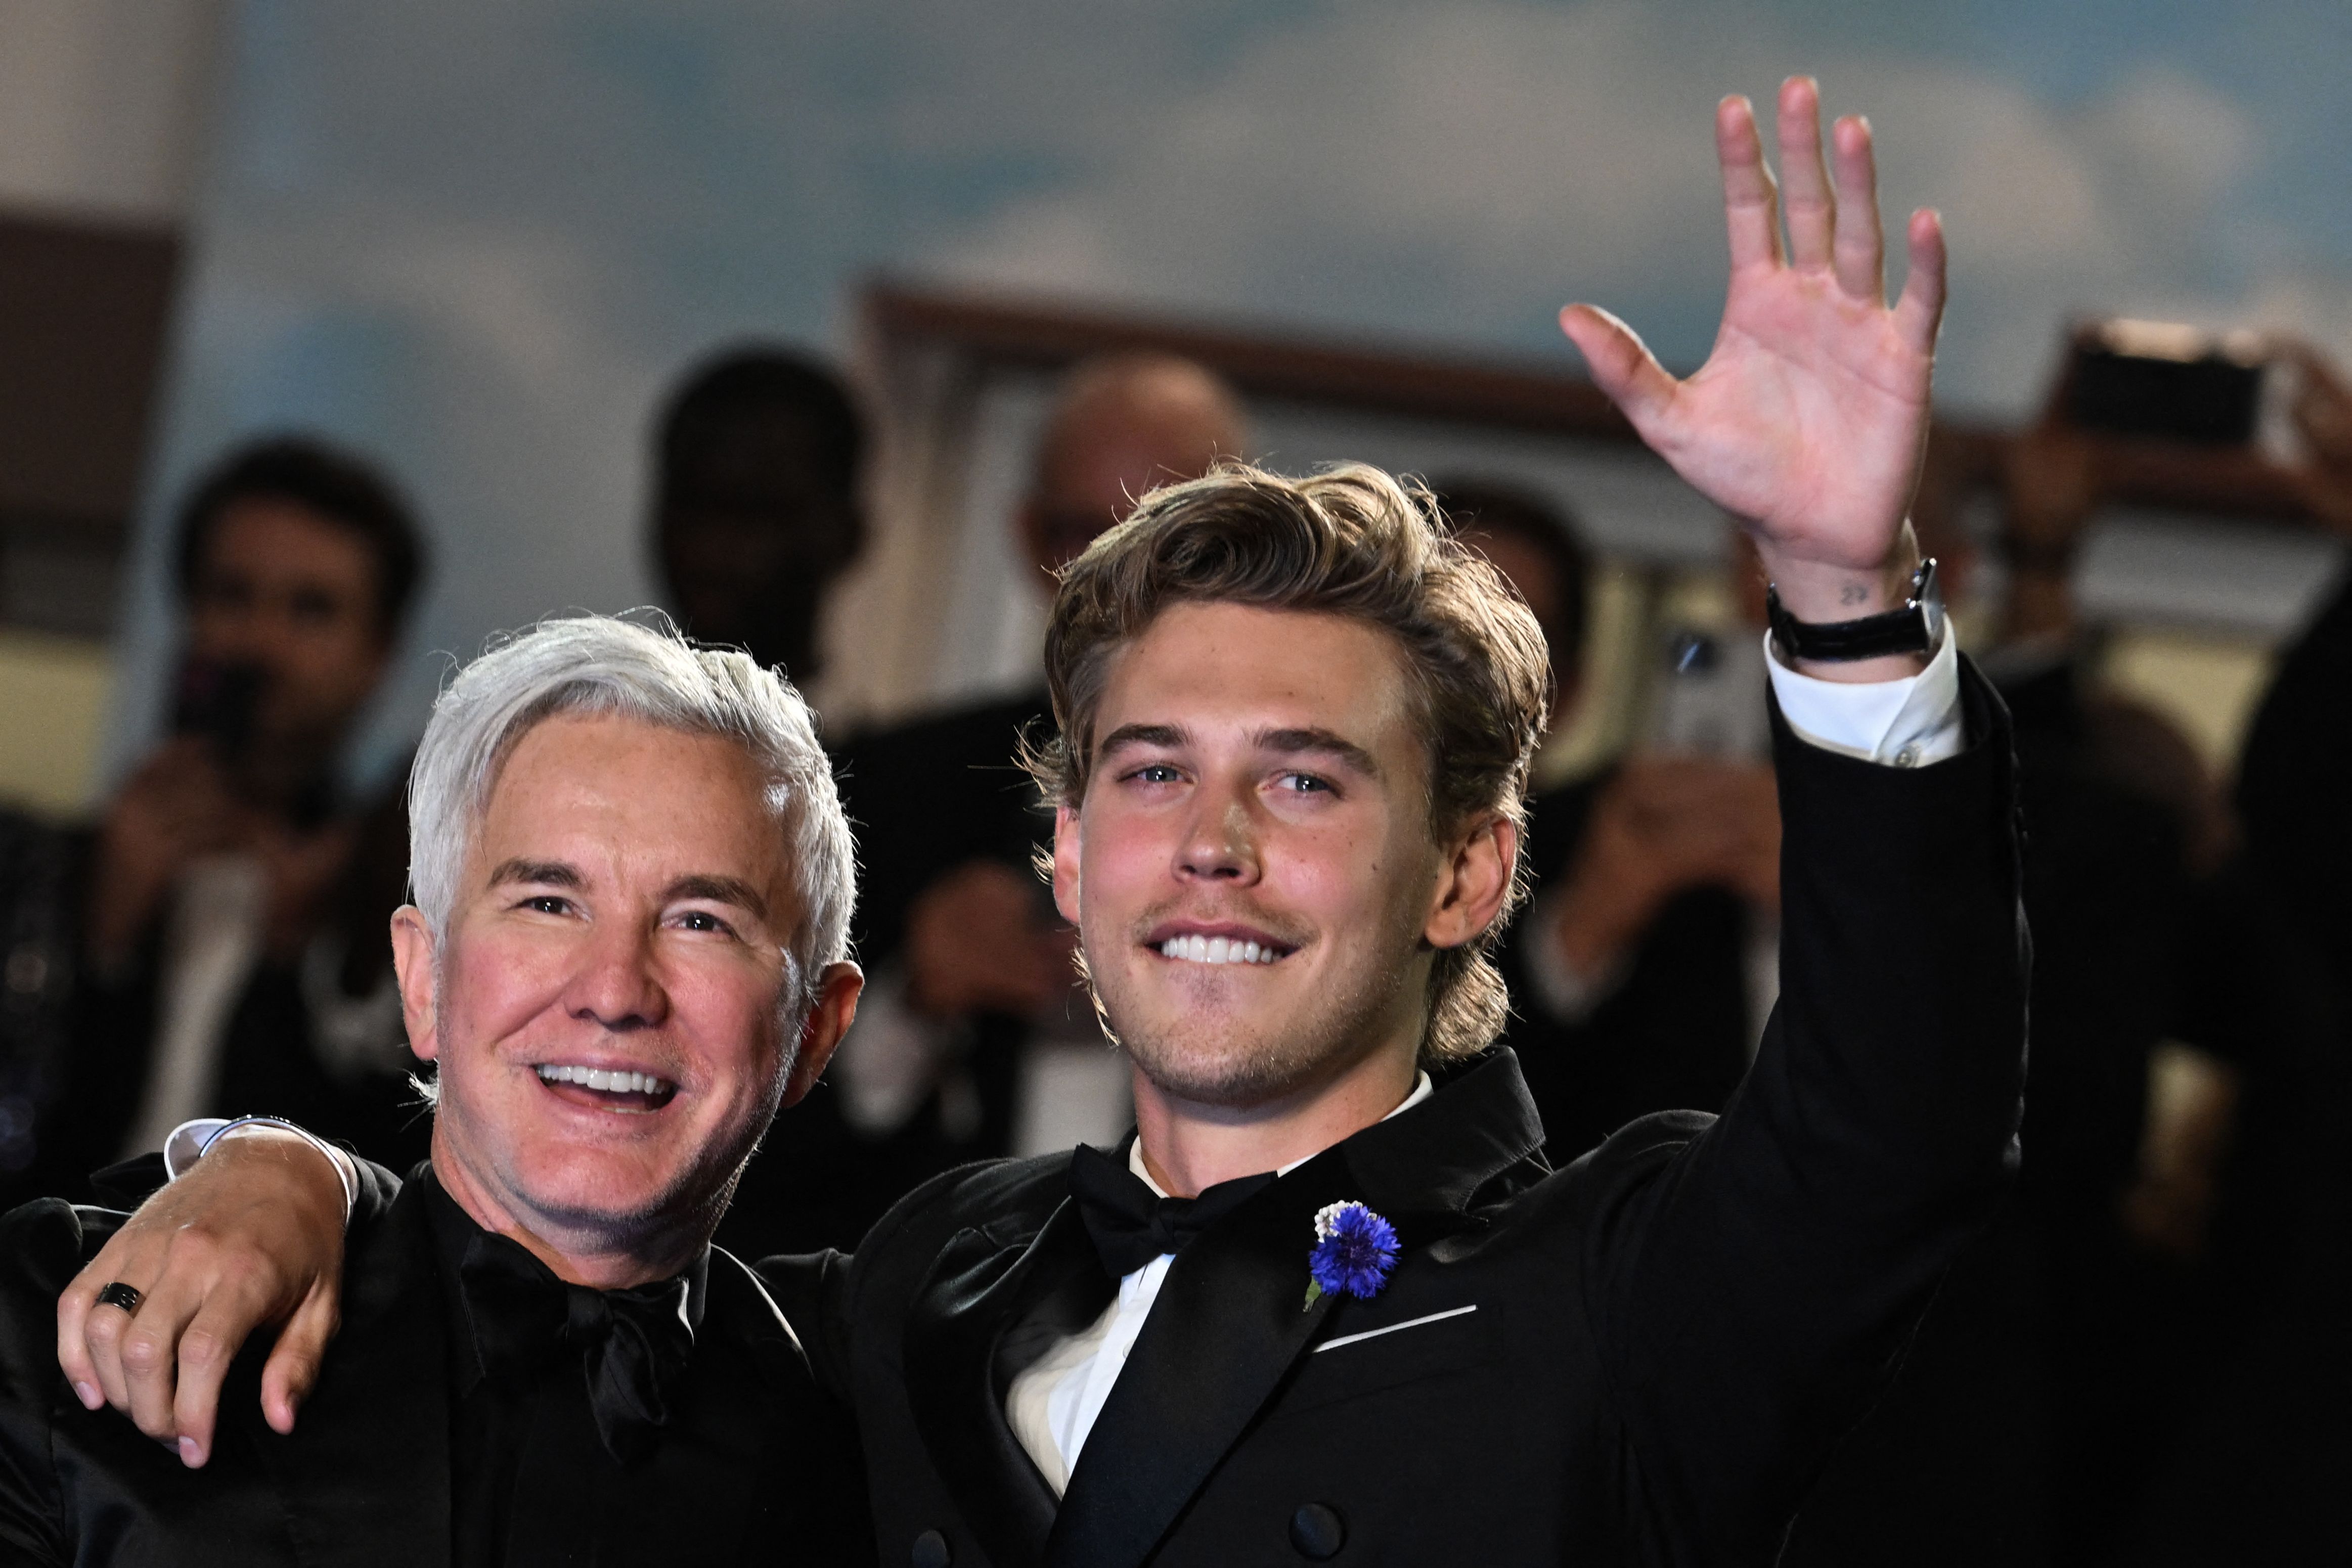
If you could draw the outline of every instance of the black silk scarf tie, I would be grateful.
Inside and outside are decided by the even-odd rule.
[[[591,1407],[602,1443],[616,1461],[627,1466],[649,1451],[660,1428],[671,1420],[673,1401],[683,1389],[695,1341],[685,1314],[689,1282],[683,1278],[609,1291],[566,1283],[521,1245],[503,1237],[481,1232],[467,1240],[458,1273],[484,1375],[509,1384],[523,1384],[546,1366],[576,1358],[583,1369]]]
[[[1072,1192],[1087,1231],[1108,1272],[1120,1280],[1163,1254],[1180,1252],[1185,1244],[1276,1181],[1275,1173],[1264,1173],[1208,1186],[1196,1198],[1160,1197],[1121,1160],[1083,1144],[1074,1151],[1070,1175]]]

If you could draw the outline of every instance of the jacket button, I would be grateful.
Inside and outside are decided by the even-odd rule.
[[[1325,1561],[1336,1555],[1344,1545],[1346,1535],[1344,1521],[1337,1511],[1325,1504],[1310,1503],[1298,1509],[1289,1523],[1289,1538],[1294,1547],[1300,1554],[1313,1561]]]
[[[910,1555],[911,1568],[949,1568],[952,1561],[952,1551],[944,1534],[936,1529],[923,1531],[913,1541]]]

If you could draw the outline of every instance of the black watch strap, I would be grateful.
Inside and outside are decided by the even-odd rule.
[[[1914,573],[1906,603],[1895,611],[1837,623],[1812,623],[1799,621],[1784,608],[1774,587],[1767,586],[1768,623],[1777,651],[1788,661],[1851,662],[1897,654],[1929,653],[1936,647],[1943,622],[1943,606],[1937,588],[1935,558],[1926,558]]]

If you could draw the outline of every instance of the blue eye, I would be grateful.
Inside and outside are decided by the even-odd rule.
[[[1162,764],[1150,764],[1137,769],[1130,777],[1146,783],[1171,783],[1178,781],[1181,778],[1179,770],[1171,765]]]
[[[1305,794],[1318,792],[1328,792],[1331,789],[1328,782],[1315,776],[1302,773],[1289,773],[1282,776],[1281,783],[1284,788],[1294,793]]]

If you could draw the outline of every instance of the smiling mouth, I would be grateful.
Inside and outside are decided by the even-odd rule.
[[[541,1082],[562,1098],[574,1103],[623,1112],[643,1113],[661,1110],[677,1095],[677,1083],[646,1072],[542,1062],[532,1069]]]
[[[1236,938],[1181,935],[1171,936],[1153,947],[1163,957],[1177,961],[1213,965],[1245,964],[1250,965],[1271,965],[1288,956],[1295,948]]]

